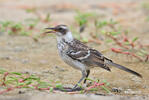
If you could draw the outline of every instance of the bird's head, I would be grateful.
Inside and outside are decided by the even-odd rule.
[[[65,25],[58,25],[55,27],[47,28],[45,28],[49,30],[49,31],[45,33],[54,33],[58,36],[63,36],[67,34],[68,31],[69,33],[69,30],[67,26]]]
[[[45,28],[50,31],[45,32],[47,33],[55,33],[58,38],[61,39],[65,39],[67,41],[68,40],[72,40],[73,38],[71,33],[69,29],[66,25],[57,25],[57,26],[49,28]]]

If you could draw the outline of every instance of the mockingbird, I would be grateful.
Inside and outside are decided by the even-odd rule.
[[[86,80],[90,73],[90,69],[94,67],[99,67],[104,69],[108,71],[112,71],[111,70],[109,67],[109,65],[111,65],[115,67],[125,71],[142,78],[141,74],[138,73],[132,70],[121,65],[115,63],[111,60],[107,58],[102,54],[98,51],[94,49],[87,46],[78,40],[74,38],[73,37],[71,32],[66,25],[58,25],[58,26],[51,28],[45,28],[51,31],[45,32],[48,33],[55,33],[57,37],[57,46],[60,57],[62,58],[64,62],[76,69],[80,70],[82,73],[82,77],[74,87],[73,89],[75,89],[80,82],[84,79],[84,83],[86,83]]]

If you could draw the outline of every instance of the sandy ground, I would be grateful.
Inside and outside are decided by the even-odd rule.
[[[74,24],[74,17],[76,13],[75,10],[77,7],[79,10],[90,11],[94,11],[97,13],[105,15],[105,19],[112,18],[122,22],[120,23],[124,28],[128,28],[134,34],[130,34],[130,36],[139,36],[143,43],[149,43],[149,31],[148,26],[149,24],[144,21],[146,13],[142,8],[141,10],[141,5],[145,0],[140,1],[140,0],[94,0],[94,2],[87,0],[65,0],[61,1],[57,0],[40,0],[0,0],[0,21],[4,20],[23,21],[27,18],[36,17],[35,15],[30,13],[26,13],[24,9],[26,7],[37,7],[39,13],[44,13],[50,12],[52,20],[52,23],[65,24],[70,25]],[[64,84],[68,84],[69,85],[74,84],[80,79],[81,75],[79,71],[75,70],[66,64],[60,59],[56,50],[56,42],[55,37],[48,37],[40,38],[38,42],[35,42],[31,37],[19,36],[10,36],[6,34],[0,33],[0,67],[9,71],[24,72],[35,73],[33,74],[39,75],[42,79],[47,80],[54,80],[53,85],[55,81],[59,81]],[[83,94],[73,95],[69,95],[65,93],[58,93],[54,94],[45,92],[37,91],[26,91],[25,89],[25,94],[18,94],[18,90],[0,96],[0,100],[39,100],[43,99],[43,97],[47,100],[51,99],[55,100],[58,99],[63,100],[67,100],[71,99],[74,100],[78,99],[87,100],[93,99],[94,100],[100,99],[105,100],[121,100],[121,99],[126,100],[129,98],[131,100],[145,100],[149,99],[147,96],[149,95],[149,63],[137,62],[139,61],[129,59],[128,60],[126,56],[118,55],[110,51],[103,54],[112,59],[120,64],[127,66],[132,69],[142,74],[143,76],[143,80],[127,73],[114,68],[112,68],[112,72],[110,73],[101,69],[97,68],[92,69],[91,72],[90,78],[103,80],[106,79],[111,85],[111,87],[121,88],[124,91],[128,91],[129,89],[134,92],[124,93],[124,92],[117,95],[107,96],[101,96],[90,94],[89,95]],[[107,48],[108,45],[103,45],[99,46],[95,45],[89,45],[96,48],[100,51]],[[42,24],[37,27],[43,29],[49,25]],[[117,4],[116,8],[110,7],[112,3]],[[104,8],[105,3],[109,4],[109,8]],[[99,91],[101,94],[103,90]],[[66,9],[61,11],[62,8]],[[132,96],[134,94],[137,96]]]

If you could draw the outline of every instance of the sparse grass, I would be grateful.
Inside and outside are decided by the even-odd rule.
[[[28,18],[23,21],[23,22],[7,21],[0,21],[0,32],[4,32],[9,34],[7,35],[11,35],[15,36],[16,35],[29,36],[34,39],[37,43],[38,39],[38,38],[43,37],[39,35],[45,32],[43,32],[43,29],[38,29],[37,26],[39,23],[39,22],[42,23],[47,23],[47,24],[51,21],[51,17],[50,13],[45,14],[45,16],[42,15],[38,13],[36,8],[29,8],[25,10],[27,11],[26,12],[35,14],[36,16],[36,18]],[[33,35],[35,32],[39,34]]]
[[[8,21],[1,21],[0,24],[0,31],[6,33],[8,33],[8,35],[14,35],[12,36],[18,35],[25,36],[29,36],[35,40],[34,38],[36,37],[37,42],[38,41],[39,35],[40,34],[42,33],[40,32],[41,30],[36,28],[36,27],[38,24],[40,20],[41,19],[35,18],[29,18],[27,19],[26,19],[22,22]],[[38,36],[33,35],[33,33],[37,32],[37,31],[39,32]]]
[[[50,22],[51,21],[51,17],[50,13],[48,13],[44,15],[43,15],[39,13],[37,8],[35,7],[33,8],[28,8],[24,10],[28,13],[33,13],[35,16],[36,14],[36,16],[41,22],[46,23]]]
[[[129,38],[127,34],[130,34],[129,31],[126,30],[126,31],[121,27],[120,26],[118,22],[112,19],[108,20],[101,20],[96,17],[95,16],[93,13],[83,13],[79,12],[77,16],[75,16],[75,20],[77,24],[78,23],[80,30],[83,26],[87,27],[86,23],[90,24],[94,23],[95,30],[92,30],[88,32],[85,32],[89,34],[89,37],[82,37],[80,33],[83,32],[81,30],[76,36],[77,38],[83,42],[87,43],[88,42],[93,42],[97,44],[107,43],[109,44],[113,44],[117,46],[119,48],[111,47],[111,49],[112,51],[116,53],[125,54],[123,55],[128,55],[137,59],[140,61],[148,61],[149,57],[148,49],[148,45],[146,45],[142,44],[139,37],[137,37]],[[89,20],[90,16],[92,19],[93,20]],[[147,6],[146,4],[145,7]],[[90,26],[92,25],[87,25]]]
[[[31,34],[30,31],[32,29],[28,29],[27,26],[26,28],[24,24],[20,22],[8,21],[4,21],[0,23],[0,25],[2,28],[2,32],[6,32],[10,35],[26,35],[27,36]],[[31,26],[29,25],[28,25],[29,27]]]
[[[91,19],[97,16],[96,15],[96,14],[92,12],[84,13],[83,13],[79,11],[78,10],[76,17],[75,15],[75,19],[77,23],[79,26],[80,30],[79,31],[80,33],[84,31],[86,26],[89,21],[89,19]]]
[[[56,85],[52,85],[47,81],[42,81],[40,77],[33,74],[22,73],[18,72],[9,72],[5,70],[1,69],[0,70],[0,86],[2,89],[0,90],[0,94],[6,93],[15,89],[25,88],[29,88],[39,90],[48,90],[50,92],[61,91],[65,91],[65,87],[60,83],[54,84]],[[108,93],[110,93],[110,90],[106,87],[109,86],[109,82],[108,84],[106,81],[102,83],[98,83],[100,82],[96,80],[86,79],[89,80],[91,84],[90,85],[87,89],[82,89],[80,93],[84,93],[86,92],[98,90],[100,87],[106,91]],[[75,90],[74,93],[77,93]],[[82,87],[81,84],[80,87]]]

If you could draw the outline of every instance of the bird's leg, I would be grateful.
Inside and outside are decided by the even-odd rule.
[[[85,83],[86,83],[86,79],[87,79],[90,73],[90,70],[86,70],[87,74],[85,79],[84,82]]]
[[[78,82],[73,88],[73,89],[77,89],[75,88],[77,87],[80,82],[81,84],[81,82],[87,75],[87,73],[85,69],[83,72],[82,70],[82,77],[81,78]]]

